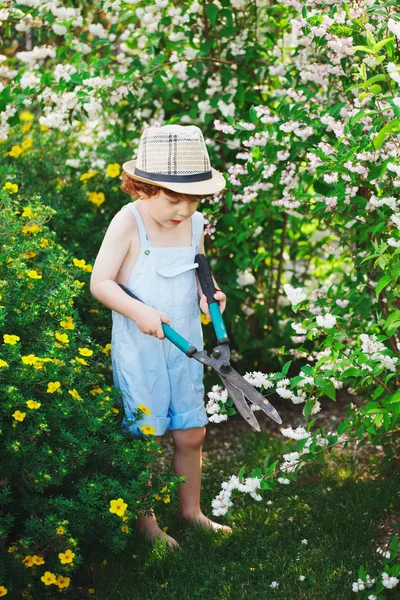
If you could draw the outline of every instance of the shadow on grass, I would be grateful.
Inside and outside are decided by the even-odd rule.
[[[358,579],[358,567],[363,564],[372,576],[379,571],[379,556],[376,552],[377,524],[383,510],[394,504],[399,487],[399,474],[388,480],[354,480],[345,461],[340,458],[328,465],[311,465],[303,480],[289,486],[279,486],[275,492],[266,492],[262,502],[253,501],[249,496],[245,506],[236,511],[232,522],[225,518],[215,519],[233,526],[233,535],[212,532],[181,521],[176,502],[155,508],[161,528],[168,525],[168,534],[176,538],[181,545],[181,550],[170,552],[162,542],[153,546],[134,533],[126,550],[118,555],[107,556],[107,566],[101,566],[104,557],[94,550],[92,556],[92,583],[96,600],[157,600],[162,598],[189,600],[200,598],[207,600],[248,600],[281,598],[287,600],[349,600],[354,597],[351,584]],[[203,511],[211,517],[210,500],[219,492],[221,481],[237,471],[242,457],[216,462],[210,454],[206,462],[203,501]],[[244,440],[242,448],[247,463],[255,467],[258,459],[264,457],[266,440],[248,441]],[[280,442],[270,442],[270,450],[275,453],[280,450]],[[274,581],[279,585],[274,589],[270,587]]]

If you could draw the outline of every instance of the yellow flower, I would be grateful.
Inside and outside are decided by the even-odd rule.
[[[85,282],[81,282],[78,280],[74,280],[74,283],[80,287],[83,287],[85,284]]]
[[[36,270],[28,270],[27,273],[28,277],[34,279],[41,279],[42,277],[41,273],[40,275]]]
[[[54,574],[47,570],[41,578],[41,581],[46,585],[56,584],[56,578]]]
[[[57,340],[61,341],[63,343],[67,344],[69,343],[69,339],[67,334],[66,333],[62,333],[56,332],[55,336]]]
[[[97,394],[101,394],[104,393],[104,390],[98,386],[97,386],[93,388],[90,393],[93,395]]]
[[[23,208],[23,212],[21,216],[30,218],[32,215],[32,208],[29,206],[27,206]]]
[[[91,178],[97,174],[99,172],[97,171],[91,171],[89,172],[83,173],[80,177],[80,181],[85,181]]]
[[[22,422],[24,419],[26,415],[26,413],[22,412],[18,410],[14,412],[12,416],[13,416],[15,420],[20,421]]]
[[[27,556],[22,560],[23,564],[27,567],[32,567],[34,565],[33,558],[32,556]]]
[[[65,529],[61,526],[57,528],[56,531],[57,534],[62,535],[65,533]]]
[[[139,404],[138,407],[142,412],[149,416],[151,416],[151,412],[150,412],[149,408],[142,404]]]
[[[17,193],[18,191],[18,185],[11,182],[6,182],[2,189],[9,192],[10,193]]]
[[[105,196],[103,192],[90,192],[88,197],[88,201],[91,202],[97,206],[100,206],[105,200]]]
[[[7,362],[1,359],[0,360],[0,368],[3,367],[7,367],[9,366]]]
[[[24,150],[28,149],[32,147],[33,142],[32,138],[27,138],[22,142],[21,147]]]
[[[47,393],[53,393],[60,388],[61,385],[59,381],[55,381],[57,382],[49,382],[48,384]]]
[[[79,259],[74,258],[73,261],[74,265],[80,268],[84,268],[82,267],[85,266],[86,262],[84,259],[79,260]]]
[[[6,595],[7,595],[8,591],[8,589],[3,586],[0,586],[0,597],[2,597]]]
[[[123,516],[125,512],[128,505],[124,502],[122,498],[118,498],[120,499],[110,501],[110,505],[109,512],[116,514],[119,516]]]
[[[49,131],[50,128],[42,124],[40,126],[40,130],[43,132],[45,132]]]
[[[15,345],[17,341],[21,340],[20,339],[20,337],[15,335],[4,334],[3,337],[4,343],[6,344]]]
[[[122,527],[121,525],[121,530],[126,533],[130,530],[129,529],[128,526],[124,525]]]
[[[49,241],[47,238],[41,238],[40,241],[40,247],[43,248],[47,248],[50,242]]]
[[[79,357],[76,357],[76,361],[83,365],[87,366],[90,364],[88,363],[83,359]]]
[[[36,252],[35,252],[31,250],[30,250],[24,253],[26,254],[22,255],[25,256],[27,258],[32,258],[36,256]]]
[[[88,591],[89,594],[93,594],[95,593],[95,589],[93,588],[89,588]]]
[[[119,410],[117,408],[111,407],[111,411],[116,414],[119,414]]]
[[[57,578],[56,585],[58,585],[59,589],[62,589],[68,587],[70,583],[70,579],[69,577],[65,577],[61,575],[60,574]]]
[[[167,495],[163,500],[164,503],[169,503],[170,501],[170,495]]]
[[[29,354],[31,355],[22,356],[21,359],[23,363],[29,365],[33,365],[38,361],[38,357],[37,357],[33,354]]]
[[[60,322],[60,326],[64,328],[64,329],[73,330],[75,327],[73,323],[72,318],[71,316],[67,316],[64,320]]]
[[[89,349],[85,348],[78,348],[79,352],[82,356],[84,356],[88,357],[93,355],[93,351]]]
[[[107,166],[106,174],[111,177],[114,178],[118,176],[119,176],[120,172],[121,172],[120,165],[117,163],[112,163]]]
[[[111,349],[111,343],[108,343],[103,349],[102,351],[107,357]]]
[[[25,225],[22,229],[22,233],[25,234],[31,233],[35,235],[43,230],[37,225],[35,224],[31,225]]]
[[[41,404],[41,403],[34,400],[28,400],[27,402],[26,400],[26,405],[27,405],[29,409],[36,409],[40,408]]]
[[[75,399],[82,401],[82,399],[77,390],[75,389],[71,390],[68,390],[68,393]]]
[[[20,118],[21,121],[33,121],[34,117],[32,113],[28,111],[24,111],[26,112],[21,113]]]
[[[201,323],[205,325],[209,324],[211,321],[211,319],[206,315],[202,313],[200,316]]]
[[[74,557],[75,557],[75,553],[74,553],[69,549],[68,549],[64,552],[66,553],[59,553],[58,556],[60,560],[61,563],[64,564],[70,563],[72,562]]]
[[[8,154],[9,156],[14,157],[16,158],[20,156],[20,155],[23,151],[20,145],[15,145],[13,146],[12,147],[10,152],[8,152]]]
[[[148,425],[143,425],[139,427],[143,432],[144,434],[149,435],[153,435],[156,433],[156,429],[155,428]]]
[[[37,555],[33,555],[32,558],[32,560],[33,564],[37,565],[41,565],[45,563],[45,562],[42,556]]]

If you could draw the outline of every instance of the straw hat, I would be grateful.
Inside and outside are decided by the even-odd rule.
[[[196,126],[184,126],[173,124],[159,127],[152,126],[145,129],[140,139],[137,158],[124,163],[122,168],[130,178],[147,183],[157,185],[178,192],[196,195],[206,195],[220,192],[226,185],[223,175],[211,167],[208,153],[201,130]]]

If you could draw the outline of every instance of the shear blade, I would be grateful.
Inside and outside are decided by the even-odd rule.
[[[238,388],[232,384],[226,379],[222,378],[223,383],[226,388],[236,407],[242,416],[255,430],[259,432],[261,431],[260,426],[253,412],[247,403],[244,396],[243,392]]]
[[[224,383],[228,382],[233,386],[235,390],[240,390],[245,398],[262,409],[266,414],[278,424],[282,424],[282,420],[275,408],[260,393],[238,373],[233,369],[227,376],[223,378]]]

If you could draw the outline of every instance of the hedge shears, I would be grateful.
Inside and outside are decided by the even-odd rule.
[[[258,421],[247,401],[258,406],[272,419],[279,424],[283,423],[278,413],[268,400],[249,383],[236,371],[232,367],[230,363],[230,342],[220,310],[219,304],[214,297],[216,291],[207,260],[206,256],[202,254],[196,254],[195,261],[198,265],[198,276],[202,290],[206,296],[210,315],[218,343],[212,350],[210,357],[206,350],[199,350],[166,323],[162,323],[162,327],[165,337],[189,357],[197,360],[205,365],[212,367],[218,374],[222,382],[238,411],[254,430],[261,431]],[[122,289],[131,297],[137,300],[142,301],[123,285],[119,284]]]

